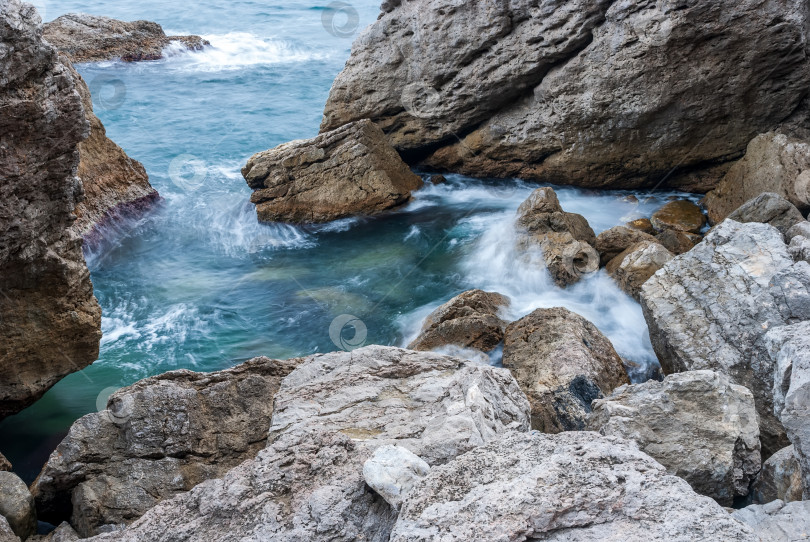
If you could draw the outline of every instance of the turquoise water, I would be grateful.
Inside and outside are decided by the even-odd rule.
[[[555,287],[542,268],[518,257],[511,246],[515,209],[535,187],[517,180],[477,180],[454,175],[446,185],[425,187],[408,207],[380,218],[347,220],[320,227],[301,228],[285,225],[258,225],[240,169],[250,155],[289,140],[316,135],[331,82],[347,58],[355,31],[376,19],[380,0],[357,2],[337,13],[324,5],[306,1],[277,3],[207,1],[197,3],[68,1],[39,2],[47,21],[64,13],[79,11],[130,20],[142,18],[160,22],[168,33],[201,33],[213,46],[198,54],[172,50],[164,61],[135,64],[112,62],[77,67],[93,89],[96,110],[111,138],[144,164],[163,202],[145,218],[119,224],[105,233],[105,241],[86,256],[103,313],[101,355],[95,364],[64,379],[32,407],[0,424],[0,449],[29,482],[76,418],[103,407],[111,390],[155,374],[179,368],[206,371],[222,369],[258,355],[289,357],[353,346],[358,331],[368,343],[407,345],[427,313],[454,295],[473,287],[499,291],[512,297],[511,317],[516,319],[538,307],[565,306],[590,319],[611,338],[621,355],[646,367],[656,364],[639,306],[616,287],[602,272],[565,291]],[[673,194],[657,193],[636,204],[626,201],[627,192],[589,192],[562,187],[558,193],[565,209],[584,214],[598,232],[637,216],[647,216]],[[343,314],[357,319],[341,330]]]

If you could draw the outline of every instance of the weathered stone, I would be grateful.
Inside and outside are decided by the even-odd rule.
[[[34,8],[17,0],[4,0],[0,5],[0,42],[4,51],[0,56],[0,199],[0,371],[0,419],[17,412],[31,404],[63,377],[88,365],[97,358],[99,349],[101,310],[93,294],[91,281],[81,250],[81,239],[72,231],[73,211],[81,198],[82,188],[75,172],[79,157],[77,147],[88,131],[81,102],[68,69],[60,63],[55,49],[41,39],[40,20]]]
[[[47,535],[40,537],[36,536],[29,538],[28,542],[77,542],[80,538],[76,532],[67,522],[63,522],[53,531]]]
[[[759,542],[792,542],[806,540],[810,534],[810,501],[793,502],[785,504],[781,501],[774,501],[764,505],[753,505],[733,512],[732,517],[752,528],[756,536],[755,540]]]
[[[0,453],[0,471],[10,471],[12,470],[12,466],[8,459]]]
[[[675,256],[656,241],[645,240],[631,246],[608,263],[606,268],[608,273],[618,284],[623,291],[634,298],[639,299],[642,285]]]
[[[731,383],[728,377],[711,371],[691,371],[666,377],[663,382],[651,381],[642,384],[619,387],[610,397],[593,401],[593,411],[588,420],[588,428],[607,436],[613,436],[635,441],[642,450],[664,466],[669,473],[685,479],[696,492],[713,498],[723,505],[731,506],[735,497],[746,496],[761,464],[758,421],[753,396],[748,389]]]
[[[105,17],[71,13],[60,17],[43,25],[44,38],[61,51],[69,55],[74,62],[88,62],[120,59],[126,61],[159,60],[163,55],[163,49],[173,43],[179,43],[191,50],[199,50],[210,43],[198,36],[166,36],[160,24],[142,20],[131,22],[125,22]]]
[[[412,192],[422,185],[422,179],[412,172],[386,140],[382,131],[369,120],[361,120],[310,139],[293,141],[257,154],[250,158],[242,173],[248,184],[254,191],[251,201],[256,204],[259,220],[266,222],[279,221],[299,223],[324,222],[360,214],[376,214],[407,202]]]
[[[371,457],[363,464],[363,475],[366,483],[398,511],[404,499],[416,483],[427,475],[430,469],[429,465],[406,448],[398,446],[386,445],[378,448]]]
[[[37,516],[32,495],[29,493],[27,485],[15,474],[11,472],[0,472],[0,515],[6,519],[12,531],[23,540],[35,533],[37,525]]]
[[[703,239],[701,235],[669,229],[655,235],[656,241],[662,245],[674,255],[679,255],[689,251]]]
[[[810,263],[810,238],[799,235],[792,238],[788,247],[788,251],[795,261],[804,261]]]
[[[801,471],[794,452],[794,447],[791,445],[777,452],[764,462],[753,488],[754,502],[765,504],[777,500],[788,502],[802,500],[802,486]]]
[[[515,433],[469,452],[444,465],[432,468],[428,476],[416,485],[405,501],[391,535],[391,542],[442,541],[476,542],[509,540],[594,541],[660,540],[674,541],[756,540],[748,527],[736,522],[718,503],[694,493],[685,481],[667,474],[664,468],[629,442],[588,432],[572,432],[553,435]]]
[[[621,359],[608,339],[592,324],[582,317],[563,308],[537,310],[507,327],[503,356],[503,365],[510,370],[529,399],[532,410],[532,428],[550,433],[583,429],[593,400],[604,396],[629,380]]]
[[[2,516],[0,516],[0,542],[20,542],[20,538],[14,533],[9,525],[7,520]]]
[[[458,295],[436,309],[426,318],[419,336],[407,348],[424,351],[450,345],[481,350],[487,352],[492,350],[503,341],[503,334],[507,323],[497,315],[510,304],[510,300],[501,294],[486,292],[479,290],[471,290]]]
[[[638,230],[651,235],[656,235],[657,233],[651,222],[649,218],[640,218],[626,223],[627,227]]]
[[[798,236],[810,239],[810,221],[805,220],[796,224],[787,231],[785,238],[789,241]]]
[[[556,194],[552,188],[542,187],[534,191],[519,207],[517,213],[517,225],[519,229],[529,235],[539,237],[549,233],[570,233],[574,239],[585,242],[591,245],[596,245],[596,235],[584,217],[578,214],[565,212],[562,208]]]
[[[810,265],[805,262],[794,263],[779,231],[769,225],[756,223],[742,224],[727,219],[712,230],[698,246],[669,262],[642,287],[641,301],[654,349],[666,374],[693,370],[710,369],[730,376],[733,382],[745,386],[753,392],[759,414],[763,456],[767,457],[789,444],[781,424],[773,412],[774,364],[760,340],[769,329],[793,321],[810,319]]]
[[[701,230],[706,224],[706,218],[699,206],[687,200],[676,200],[666,204],[654,213],[651,218],[651,223],[659,232],[671,229],[695,234],[699,234]]]
[[[293,370],[296,360],[283,362],[257,358],[231,369],[208,374],[181,370],[146,379],[114,393],[108,400],[107,410],[87,415],[75,422],[67,436],[53,453],[32,487],[41,518],[55,524],[67,518],[82,536],[96,534],[109,526],[130,523],[156,504],[180,492],[187,491],[204,480],[220,476],[264,447],[273,409],[273,399],[282,378]]]
[[[597,236],[594,247],[601,254],[601,265],[605,266],[612,260],[630,247],[642,241],[656,241],[655,237],[640,230],[625,226],[616,226],[601,233]]]
[[[711,223],[719,223],[746,202],[766,192],[776,193],[804,212],[810,211],[810,144],[777,132],[770,132],[756,136],[748,145],[745,156],[731,167],[716,189],[706,195],[704,202]]]
[[[742,223],[757,222],[769,224],[775,227],[785,235],[794,226],[804,221],[804,218],[797,208],[788,201],[777,194],[766,192],[747,202],[730,214],[728,218]]]

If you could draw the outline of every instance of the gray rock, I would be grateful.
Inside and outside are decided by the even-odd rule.
[[[623,252],[608,263],[606,268],[608,273],[618,284],[622,290],[635,299],[639,299],[643,284],[675,256],[656,240],[652,241],[642,241],[629,247]]]
[[[785,237],[789,241],[793,240],[796,236],[810,239],[810,221],[806,220],[798,223],[789,229]]]
[[[29,493],[27,485],[13,472],[0,472],[0,515],[6,519],[12,531],[23,540],[35,533],[37,525],[37,516],[32,495]]]
[[[79,540],[79,536],[76,532],[67,522],[63,522],[52,532],[46,535],[38,536],[34,536],[28,539],[28,542],[76,542]]]
[[[640,449],[662,464],[668,472],[686,480],[696,492],[713,498],[723,505],[731,506],[735,497],[746,496],[761,464],[758,421],[753,396],[746,388],[731,383],[728,377],[711,371],[691,371],[666,377],[663,382],[651,381],[642,384],[619,387],[610,397],[593,401],[593,411],[588,420],[588,428],[607,436],[613,436],[635,441]]]
[[[774,501],[764,505],[753,505],[733,512],[732,517],[752,528],[759,542],[796,542],[810,538],[810,501],[793,502],[785,504],[781,501]]]
[[[795,261],[804,261],[810,263],[810,239],[809,239],[800,235],[792,238],[788,248],[790,254]]]
[[[642,241],[654,241],[657,239],[649,234],[639,230],[625,226],[616,226],[601,233],[597,236],[594,248],[600,253],[601,259],[600,264],[604,266],[627,249],[632,246]]]
[[[802,500],[802,486],[801,471],[792,445],[777,452],[764,462],[753,488],[754,502],[765,504],[777,500],[788,502]]]
[[[0,542],[20,542],[20,538],[13,532],[7,521],[5,517],[0,516]]]
[[[578,315],[563,308],[537,310],[507,327],[503,355],[503,365],[510,370],[529,399],[532,415],[532,428],[551,433],[583,429],[593,400],[604,396],[629,380],[621,359],[608,339],[590,322]]]
[[[392,506],[398,510],[406,497],[416,483],[427,475],[430,469],[429,465],[406,448],[400,446],[386,445],[378,448],[370,458],[363,464],[363,475],[366,483]]]
[[[742,223],[755,222],[767,223],[775,227],[785,235],[794,226],[804,221],[804,217],[794,205],[782,197],[774,193],[766,192],[747,202],[730,214],[728,218]]]
[[[549,540],[560,541],[675,541],[756,540],[749,528],[737,522],[717,503],[694,493],[685,481],[667,474],[664,468],[629,442],[586,432],[573,432],[547,436],[534,432],[530,434],[513,434],[467,453],[444,465],[432,468],[428,476],[416,485],[405,502],[392,532],[391,542],[441,541],[446,542]]]
[[[641,301],[654,349],[666,374],[693,370],[710,369],[729,376],[734,383],[747,387],[753,392],[759,414],[763,456],[767,457],[789,444],[781,424],[773,413],[773,380],[774,364],[762,343],[763,336],[770,329],[792,321],[810,319],[810,265],[805,262],[794,263],[779,231],[769,225],[755,223],[741,224],[727,219],[710,232],[701,244],[669,262],[642,287]]]

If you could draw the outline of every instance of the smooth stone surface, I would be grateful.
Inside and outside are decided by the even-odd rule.
[[[745,203],[727,217],[740,223],[755,222],[770,224],[786,235],[793,226],[805,221],[803,216],[795,206],[782,197],[774,193],[766,192]]]
[[[372,456],[363,464],[363,476],[367,484],[391,505],[398,510],[406,497],[416,483],[427,475],[430,469],[429,465],[406,448],[400,446],[387,445],[377,448]]]
[[[666,204],[654,213],[650,219],[652,224],[657,231],[664,231],[670,229],[694,234],[698,234],[706,223],[706,218],[699,206],[687,200],[676,200]]]
[[[764,463],[753,487],[754,502],[765,504],[777,500],[788,502],[802,500],[802,484],[801,471],[795,454],[794,447],[791,445],[775,453]]]

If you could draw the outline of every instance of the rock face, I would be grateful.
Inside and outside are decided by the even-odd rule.
[[[713,498],[723,505],[731,506],[735,497],[748,495],[750,486],[761,466],[758,420],[753,395],[746,388],[731,383],[728,377],[709,371],[692,371],[668,376],[663,382],[651,381],[641,384],[621,387],[607,398],[594,401],[593,412],[588,420],[588,428],[607,436],[613,436],[635,441],[642,450],[666,467],[667,471],[686,480],[696,492]]]
[[[753,505],[736,511],[731,515],[735,519],[751,527],[759,542],[787,542],[798,541],[807,539],[810,528],[810,501],[785,503],[781,501],[775,501],[764,505]]]
[[[416,483],[428,474],[430,467],[427,463],[407,449],[399,446],[386,445],[378,448],[371,457],[363,465],[363,475],[366,483],[392,506],[399,510],[404,499]]]
[[[802,488],[801,471],[792,445],[777,452],[764,462],[754,485],[754,500],[759,503],[764,504],[777,500],[788,502],[802,500]]]
[[[159,60],[163,55],[163,49],[173,43],[178,43],[190,50],[199,50],[210,43],[198,36],[167,36],[159,24],[147,21],[124,22],[105,17],[74,13],[65,15],[43,25],[43,35],[47,41],[69,56],[75,62],[89,62],[119,59],[126,61]]]
[[[293,141],[254,155],[241,172],[254,192],[251,201],[256,204],[259,220],[266,222],[280,221],[298,223],[324,222],[360,214],[376,214],[407,202],[411,193],[422,185],[421,179],[412,172],[386,140],[382,131],[370,121],[365,120],[347,125],[312,139]]]
[[[745,203],[729,215],[729,219],[742,223],[757,222],[769,224],[777,228],[781,233],[786,234],[794,226],[804,221],[804,217],[793,204],[775,193],[766,192]]]
[[[706,223],[706,218],[699,207],[690,201],[684,200],[677,200],[668,203],[654,213],[651,218],[651,222],[654,228],[659,231],[672,230],[680,231],[694,234],[698,234]]]
[[[639,299],[643,284],[675,256],[663,246],[655,241],[642,241],[631,246],[608,263],[607,272],[619,285],[623,291],[634,298]]]
[[[479,290],[471,290],[458,295],[432,312],[426,319],[419,335],[407,348],[415,350],[431,350],[435,348],[450,345],[476,349],[487,352],[492,350],[503,341],[503,335],[507,323],[498,316],[499,312],[510,305],[510,300],[501,294],[486,292]]]
[[[755,223],[741,224],[727,219],[710,232],[701,244],[670,262],[642,286],[641,302],[653,347],[666,374],[694,370],[709,369],[728,375],[734,383],[745,386],[753,392],[759,414],[763,456],[767,457],[789,444],[782,425],[773,413],[774,364],[761,341],[768,329],[810,318],[810,265],[805,262],[794,263],[778,230],[769,225]]]
[[[699,540],[755,540],[749,528],[732,519],[726,511],[710,499],[696,495],[683,480],[667,474],[664,468],[626,441],[586,432],[573,432],[555,435],[515,434],[476,449],[445,465],[432,468],[427,477],[417,484],[404,504],[391,536],[391,542],[441,541],[546,540],[552,541]]]
[[[92,290],[92,284],[81,250],[81,239],[72,231],[73,211],[82,197],[81,183],[75,175],[79,157],[77,146],[87,135],[88,128],[81,102],[68,69],[60,63],[56,51],[41,40],[38,15],[33,7],[13,0],[0,3],[0,39],[5,51],[0,60],[0,97],[3,113],[0,117],[0,230],[0,380],[0,419],[31,404],[63,377],[92,363],[98,356],[101,312]]]
[[[36,532],[37,524],[37,515],[34,506],[34,500],[25,484],[16,474],[9,472],[0,472],[0,515],[6,519],[12,531],[19,537],[24,540]]]
[[[532,410],[532,428],[549,433],[583,429],[593,400],[610,393],[617,387],[630,382],[621,360],[608,339],[592,324],[580,316],[563,308],[537,310],[507,327],[502,364],[509,369],[529,398]]]
[[[793,445],[802,475],[803,499],[810,499],[810,322],[806,321],[800,323],[771,330],[766,336],[765,342],[775,364],[775,372],[773,385],[774,403],[774,412],[786,429],[788,438]]]
[[[146,379],[116,392],[109,398],[107,410],[87,415],[75,422],[67,436],[53,453],[32,487],[41,518],[54,524],[68,519],[82,536],[96,534],[114,525],[130,523],[159,502],[191,488],[207,479],[220,476],[243,461],[253,457],[265,444],[273,410],[273,399],[283,377],[290,373],[296,364],[295,360],[285,362],[257,358],[228,370],[207,374],[181,370]]]
[[[648,241],[655,242],[656,238],[642,231],[625,226],[617,226],[600,233],[597,237],[594,245],[601,257],[601,265],[604,266],[623,252],[632,246],[643,241]]]
[[[804,96],[810,74],[806,52],[807,5],[800,0],[790,0],[780,7],[778,16],[759,0],[701,0],[675,6],[642,2],[583,1],[510,3],[458,3],[447,0],[386,1],[380,18],[357,39],[345,68],[334,83],[324,112],[323,131],[363,118],[377,121],[397,149],[431,166],[479,176],[510,177],[597,187],[634,187],[666,180],[668,185],[708,190],[728,171],[721,163],[742,156],[750,140],[790,116]],[[750,35],[763,36],[753,47]]]
[[[732,166],[715,190],[707,194],[704,203],[712,223],[719,223],[746,202],[766,192],[776,193],[804,212],[810,211],[810,144],[777,132],[770,132],[757,136],[748,144],[746,155]]]

